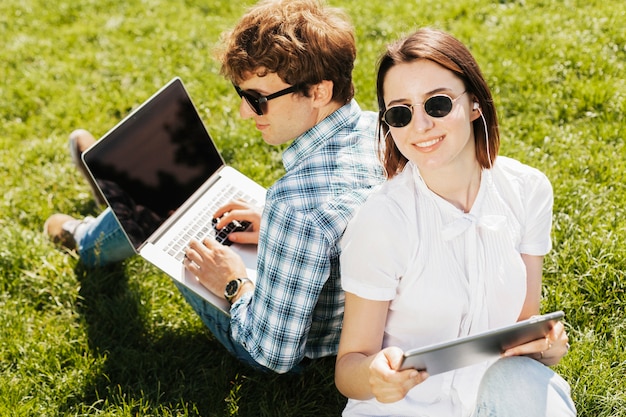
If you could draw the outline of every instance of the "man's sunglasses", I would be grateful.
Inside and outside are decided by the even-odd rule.
[[[388,108],[383,114],[382,119],[388,126],[397,128],[406,126],[411,122],[415,106],[423,106],[426,114],[435,118],[441,118],[447,116],[451,111],[455,102],[467,92],[465,91],[453,100],[449,95],[441,94],[435,95],[429,98],[423,103],[414,104],[410,105],[406,104],[395,105]]]
[[[236,84],[234,87],[240,97],[246,101],[252,109],[257,115],[261,116],[267,113],[267,102],[272,99],[280,97],[287,94],[293,93],[297,91],[297,86],[291,86],[267,96],[263,96],[257,92],[250,90],[244,90],[240,89]]]

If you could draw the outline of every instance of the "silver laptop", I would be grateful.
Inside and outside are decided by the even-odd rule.
[[[190,240],[213,236],[224,244],[231,244],[226,235],[232,230],[244,230],[247,225],[235,222],[220,231],[215,231],[213,214],[219,207],[234,199],[241,199],[259,207],[263,207],[266,189],[233,168],[226,165],[209,134],[180,78],[176,77],[108,132],[82,155],[85,165],[98,186],[136,253],[213,304],[228,312],[229,306],[225,300],[214,295],[200,284],[183,266],[184,251]],[[256,246],[232,244],[232,248],[243,258],[252,281],[256,278]]]

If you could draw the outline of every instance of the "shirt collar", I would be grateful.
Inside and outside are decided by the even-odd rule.
[[[287,172],[294,169],[299,163],[324,145],[335,136],[336,132],[351,126],[356,126],[362,110],[354,99],[349,102],[328,116],[313,127],[296,138],[283,153],[282,157],[284,166]]]

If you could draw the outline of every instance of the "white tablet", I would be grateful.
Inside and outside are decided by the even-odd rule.
[[[552,328],[565,314],[561,311],[533,317],[510,325],[450,341],[427,346],[406,351],[400,369],[407,369],[412,368],[420,370],[426,370],[430,375],[434,375],[499,357],[506,349],[545,337]]]

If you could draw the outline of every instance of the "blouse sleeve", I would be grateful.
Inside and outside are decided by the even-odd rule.
[[[520,252],[531,255],[543,256],[549,252],[551,248],[551,237],[553,198],[553,190],[549,180],[544,174],[537,170],[533,170],[535,175],[530,176],[525,187],[525,194],[526,210],[527,216],[520,246]]]
[[[371,197],[350,222],[341,242],[341,272],[342,286],[344,290],[363,298],[380,301],[390,300],[395,297],[397,285],[408,263],[408,248],[413,246],[407,239],[406,226],[407,220],[401,209],[391,200],[380,194],[376,194]]]

